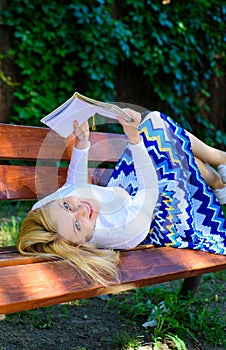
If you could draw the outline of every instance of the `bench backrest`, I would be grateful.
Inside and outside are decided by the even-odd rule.
[[[40,127],[19,126],[7,124],[0,124],[0,200],[12,199],[16,200],[41,198],[51,193],[64,183],[67,169],[67,164],[70,160],[74,139],[72,136],[65,139],[60,137],[54,132],[49,129]],[[126,143],[126,139],[124,135],[95,132],[91,132],[90,140],[92,145],[89,154],[89,181],[95,184],[99,184],[104,185],[112,170],[106,170],[106,164],[109,168],[109,163],[115,163],[121,155],[122,150]]]

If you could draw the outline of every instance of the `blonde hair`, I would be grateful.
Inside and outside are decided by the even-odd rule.
[[[92,280],[100,283],[106,285],[113,279],[119,282],[119,276],[117,266],[119,259],[118,253],[110,249],[99,249],[94,245],[87,242],[78,247],[73,243],[67,240],[57,233],[47,204],[42,207],[29,212],[27,217],[22,224],[19,240],[17,244],[17,248],[22,255],[34,255],[50,257],[56,257],[65,260],[76,268],[80,272],[87,276]]]

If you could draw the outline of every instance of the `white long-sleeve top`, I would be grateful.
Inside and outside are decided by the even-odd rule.
[[[122,187],[103,187],[95,185],[91,185],[87,183],[88,177],[88,152],[90,146],[82,150],[74,148],[68,169],[66,183],[54,193],[38,201],[32,208],[33,210],[53,200],[70,196],[78,196],[84,198],[96,198],[100,203],[100,211],[96,223],[96,227],[90,242],[96,244],[100,248],[130,249],[142,242],[148,233],[153,213],[159,193],[157,175],[154,166],[146,149],[142,139],[139,144],[133,145],[129,144],[132,154],[137,178],[138,188],[136,195],[132,197]]]

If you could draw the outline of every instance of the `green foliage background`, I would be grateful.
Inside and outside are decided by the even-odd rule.
[[[115,83],[118,78],[117,67],[123,62],[141,70],[143,78],[152,89],[152,101],[164,102],[164,113],[170,113],[189,130],[195,119],[201,126],[202,136],[210,144],[217,137],[218,143],[226,143],[226,137],[221,130],[216,131],[207,119],[200,117],[200,104],[197,100],[203,100],[202,109],[209,113],[208,100],[209,94],[208,83],[213,75],[221,76],[226,66],[225,51],[226,41],[224,35],[225,9],[221,0],[171,1],[167,6],[161,1],[125,0],[121,1],[105,0],[50,0],[46,3],[41,0],[11,0],[3,13],[2,22],[11,28],[14,47],[6,55],[12,58],[17,68],[17,75],[20,86],[15,89],[16,100],[11,121],[21,124],[39,125],[40,119],[72,95],[75,90],[96,99],[113,102],[116,95]],[[216,58],[220,58],[220,68]]]

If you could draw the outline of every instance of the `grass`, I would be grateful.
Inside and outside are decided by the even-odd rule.
[[[162,284],[156,287],[149,287],[138,289],[128,293],[117,305],[120,312],[123,317],[144,327],[144,333],[149,340],[149,344],[152,344],[154,350],[163,349],[163,344],[168,347],[164,349],[171,349],[186,350],[186,343],[188,339],[197,344],[202,340],[213,346],[226,346],[226,337],[225,333],[226,317],[224,312],[225,308],[226,298],[224,294],[226,282],[226,274],[222,271],[214,274],[208,274],[204,276],[198,292],[196,296],[191,295],[187,298],[181,298],[178,294],[178,281],[169,283],[171,289],[167,289],[167,284]],[[122,334],[122,345],[121,349],[127,350],[124,340],[127,338]],[[111,303],[117,301],[111,299]]]
[[[141,348],[142,344],[142,338],[138,336],[132,336],[126,333],[117,333],[114,337],[116,348],[120,350],[138,350]]]
[[[6,246],[15,245],[18,239],[20,230],[21,224],[27,213],[31,207],[33,202],[28,201],[22,202],[12,202],[6,201],[8,202],[1,202],[0,205],[0,246]]]
[[[46,309],[41,308],[32,310],[33,311],[25,311],[19,312],[9,315],[6,316],[6,319],[12,323],[15,327],[19,327],[19,326],[28,324],[32,327],[38,329],[44,330],[51,329],[56,321],[56,308],[58,309],[57,314],[58,320],[59,318],[62,323],[68,316],[68,309],[67,304],[63,304],[59,306],[61,307],[56,306],[54,307],[50,306],[45,308]]]

